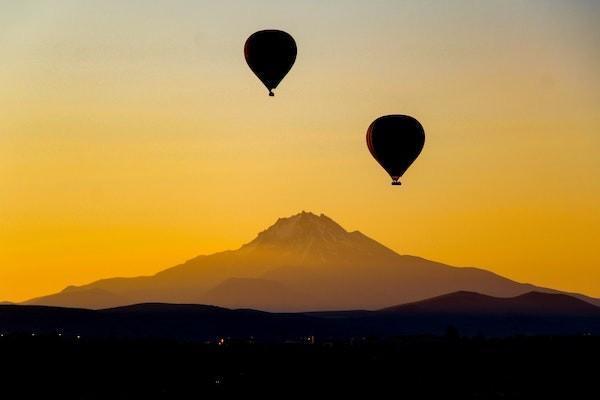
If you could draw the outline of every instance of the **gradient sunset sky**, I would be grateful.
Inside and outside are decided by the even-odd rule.
[[[280,217],[306,210],[326,214],[349,230],[359,230],[400,253],[411,254],[459,266],[480,266],[519,281],[600,296],[600,2],[590,1],[174,1],[51,1],[0,1],[0,300],[19,301],[104,277],[150,274],[201,254],[236,248]],[[364,132],[375,117],[396,113],[413,115],[423,124],[427,137],[424,151],[396,188],[368,152]],[[294,36],[299,46],[297,62],[272,99],[243,61],[243,41],[257,29],[281,28]]]

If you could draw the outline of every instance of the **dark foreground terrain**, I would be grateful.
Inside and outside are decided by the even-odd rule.
[[[418,302],[372,311],[348,311],[284,313],[271,313],[246,309],[235,310],[205,305],[167,304],[141,304],[102,310],[94,310],[36,306],[8,305],[0,306],[0,333],[52,334],[57,333],[88,338],[155,339],[194,341],[206,341],[221,337],[231,337],[245,340],[252,337],[265,342],[283,342],[315,335],[319,340],[328,339],[342,340],[357,337],[379,337],[412,336],[426,334],[443,335],[448,326],[453,326],[466,336],[482,335],[489,336],[539,335],[544,336],[560,335],[573,336],[588,334],[600,336],[600,308],[571,296],[534,292],[510,298],[498,298],[470,292],[457,292]]]
[[[351,311],[308,313],[269,313],[252,310],[233,310],[203,305],[145,304],[102,310],[95,310],[9,305],[0,306],[0,399],[192,399],[234,397],[323,398],[325,394],[336,399],[358,394],[367,399],[391,398],[420,399],[458,398],[462,399],[551,398],[577,399],[598,397],[596,364],[600,357],[600,309],[579,299],[559,294],[531,293],[511,298],[498,298],[467,292],[458,292],[423,301],[374,311]]]
[[[188,399],[246,397],[253,396],[287,398],[322,398],[325,394],[337,399],[352,394],[367,398],[503,399],[512,398],[595,398],[598,393],[596,363],[600,356],[600,338],[592,336],[556,337],[462,338],[451,328],[445,336],[409,336],[379,340],[372,338],[309,343],[260,343],[227,341],[211,343],[145,340],[91,339],[55,335],[37,336],[12,334],[0,337],[0,398],[11,399]]]

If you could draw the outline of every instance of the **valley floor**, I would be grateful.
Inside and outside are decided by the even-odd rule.
[[[0,388],[5,398],[118,399],[172,399],[229,398],[234,395],[288,398],[320,398],[325,394],[333,394],[335,399],[352,394],[362,394],[364,398],[452,398],[475,399],[540,398],[583,398],[585,394],[597,393],[597,372],[591,367],[600,357],[600,337],[590,336],[566,337],[516,337],[497,339],[459,337],[450,330],[446,336],[401,337],[383,340],[364,338],[338,342],[272,343],[234,342],[197,343],[168,341],[147,341],[101,340],[72,337],[10,335],[0,336]]]

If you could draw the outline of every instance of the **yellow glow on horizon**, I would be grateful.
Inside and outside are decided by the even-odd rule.
[[[599,6],[591,4],[506,3],[471,7],[467,1],[450,6],[389,2],[305,2],[298,4],[211,2],[155,2],[142,10],[140,4],[44,2],[0,6],[0,48],[6,49],[0,71],[0,300],[22,300],[105,277],[151,274],[195,256],[238,247],[280,217],[306,210],[326,214],[349,230],[359,230],[402,254],[412,254],[454,265],[482,267],[519,281],[600,296],[600,254],[596,249],[600,235],[600,89]],[[406,113],[419,119],[428,135],[423,153],[395,189],[366,149],[364,133],[373,118],[390,113]],[[240,49],[251,32],[273,24],[290,32],[299,44],[298,62],[271,99],[245,64]]]

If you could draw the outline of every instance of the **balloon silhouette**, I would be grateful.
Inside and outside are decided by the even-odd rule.
[[[422,125],[415,119],[409,116],[403,115],[389,115],[378,118],[372,122],[367,131],[366,138],[369,150],[378,163],[386,170],[393,180],[392,185],[400,185],[399,179],[405,172],[419,155],[423,147],[425,139],[425,134]]]
[[[247,39],[244,48],[244,53],[246,61],[250,68],[266,87],[269,91],[269,96],[274,96],[273,91],[290,70],[295,62],[297,51],[296,43],[291,35],[283,31],[277,30],[263,30],[254,33]]]

